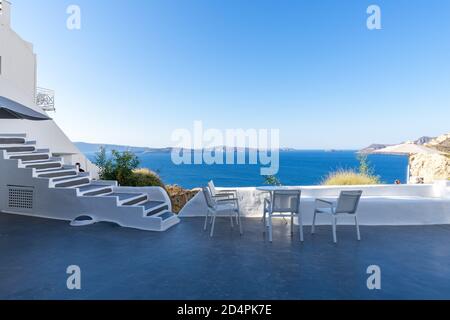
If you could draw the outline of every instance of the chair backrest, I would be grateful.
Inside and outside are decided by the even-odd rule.
[[[213,180],[212,180],[208,182],[208,187],[210,190],[211,194],[213,197],[217,195],[217,193]]]
[[[273,192],[273,206],[272,211],[281,213],[286,212],[299,213],[301,193],[301,190],[278,190]]]
[[[212,209],[214,209],[216,206],[216,202],[213,197],[209,188],[210,187],[203,187],[202,190],[208,207]]]
[[[363,191],[359,190],[354,190],[356,191],[342,191],[338,200],[337,206],[336,209],[336,213],[343,213],[354,214],[357,210],[361,196]]]

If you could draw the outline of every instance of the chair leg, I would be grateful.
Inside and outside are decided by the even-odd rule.
[[[300,241],[303,242],[304,242],[303,225],[301,214],[298,214],[299,232],[300,230]]]
[[[334,243],[337,243],[336,227],[337,221],[336,217],[333,216],[332,219],[333,219],[332,223],[333,239]]]
[[[294,234],[294,215],[295,214],[291,213],[291,236],[295,235]]]
[[[266,217],[267,213],[265,209],[263,215],[262,220],[264,228],[264,233],[266,232],[267,224],[267,222]]]
[[[356,215],[355,216],[355,222],[357,233],[357,238],[359,242],[361,239],[359,225],[358,219]]]
[[[240,213],[241,212],[237,211],[237,215],[238,223],[240,231],[240,235],[243,235],[243,231],[241,219]]]
[[[236,221],[236,224],[239,225],[240,225],[240,210],[239,202],[237,199],[236,202],[237,208],[235,217]]]
[[[207,210],[206,217],[205,216],[204,231],[208,230],[207,229],[208,219],[209,214],[209,210]]]
[[[264,211],[262,219],[263,225],[263,233],[266,233],[267,226],[266,217],[266,213],[267,215],[266,211]]]
[[[233,215],[234,215],[233,212],[230,216],[231,228],[234,228]]]
[[[210,235],[210,237],[213,237],[214,233],[215,224],[216,218],[216,213],[214,213],[212,219],[212,225]]]
[[[272,242],[273,241],[272,226],[272,216],[270,212],[269,214],[269,218],[268,216],[269,222],[268,230],[269,232],[269,242]]]
[[[315,229],[316,217],[317,213],[315,210],[314,213],[312,225],[311,234],[315,234]]]

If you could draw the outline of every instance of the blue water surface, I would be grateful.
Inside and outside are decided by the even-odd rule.
[[[198,165],[176,165],[172,162],[170,153],[164,152],[147,153],[137,154],[140,160],[140,167],[148,168],[158,173],[166,184],[175,184],[187,188],[204,186],[210,179],[214,179],[216,185],[226,187],[246,187],[262,185],[264,180],[261,174],[259,165],[208,165],[204,164]],[[340,169],[357,169],[359,165],[356,151],[338,151],[334,152],[318,151],[286,151],[280,153],[279,173],[276,175],[283,185],[317,185],[321,183],[328,173]],[[385,183],[393,183],[397,178],[403,183],[406,183],[407,157],[390,155],[370,155],[368,158],[375,173]],[[95,158],[95,153],[87,153],[88,158],[92,160]]]

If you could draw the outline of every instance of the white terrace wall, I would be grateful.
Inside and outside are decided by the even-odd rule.
[[[36,56],[33,50],[33,45],[23,39],[11,29],[10,22],[11,16],[11,6],[9,2],[3,1],[2,14],[0,14],[0,55],[1,59],[0,82],[0,95],[8,98],[35,109],[37,111],[42,112],[34,103],[36,87]]]
[[[358,189],[363,191],[363,197],[358,211],[362,225],[411,225],[434,224],[450,224],[450,183],[443,181],[425,185],[394,185],[325,187],[319,186],[303,186],[291,188],[302,188],[301,209],[305,224],[309,226],[312,222],[312,217],[316,198],[323,198],[335,201],[341,190]],[[262,217],[264,198],[268,196],[265,192],[258,191],[254,188],[237,188],[238,192],[241,214],[248,217]],[[207,209],[203,194],[200,192],[186,205],[180,213],[181,217],[205,216]],[[325,216],[318,219],[318,224],[330,224],[330,218]],[[354,220],[344,218],[339,221],[340,224],[352,224]]]

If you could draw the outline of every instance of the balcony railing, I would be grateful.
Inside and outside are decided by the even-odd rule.
[[[36,90],[36,105],[42,108],[43,110],[49,112],[47,111],[53,112],[56,110],[55,107],[55,92],[52,90],[38,87]]]

